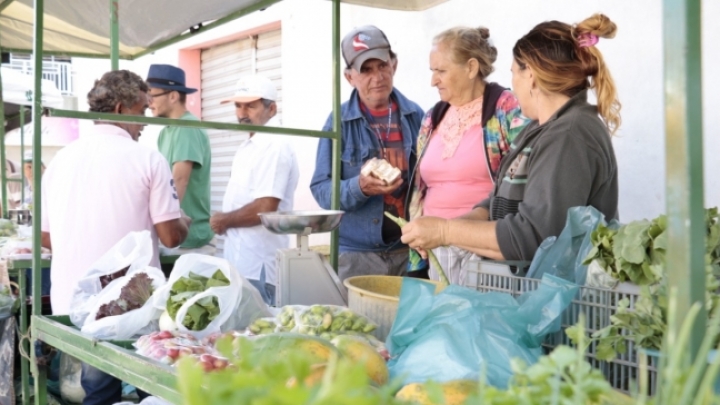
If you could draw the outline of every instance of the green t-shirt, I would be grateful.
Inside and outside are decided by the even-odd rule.
[[[210,182],[211,150],[208,135],[204,129],[176,127],[164,127],[160,133],[158,140],[158,149],[170,164],[171,170],[174,163],[182,161],[193,161],[193,167],[182,203],[181,208],[192,220],[188,236],[181,247],[186,248],[196,248],[206,245],[214,236],[209,224],[209,219],[211,215],[211,187]],[[197,120],[199,119],[190,113],[186,112],[180,119]]]

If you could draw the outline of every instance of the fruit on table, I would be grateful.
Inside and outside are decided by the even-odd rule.
[[[479,387],[479,382],[472,380],[461,380],[449,381],[441,384],[445,405],[462,405],[468,397],[478,391]],[[426,386],[421,383],[412,383],[405,386],[396,394],[396,398],[422,405],[435,405],[430,400]]]
[[[255,335],[260,335],[274,333],[278,327],[274,318],[259,318],[252,323],[248,326],[248,330]]]
[[[325,364],[318,364],[312,366],[312,370],[309,375],[305,377],[303,381],[304,385],[308,387],[313,387],[321,383],[327,367]],[[292,377],[287,381],[286,386],[288,388],[292,388],[296,387],[298,383],[298,379],[296,377]]]
[[[340,335],[332,339],[331,343],[337,347],[341,354],[355,362],[364,363],[367,375],[376,385],[383,385],[387,383],[389,379],[389,372],[384,358],[378,353],[374,347],[361,337],[346,335]]]
[[[274,333],[276,334],[261,335],[253,339],[254,349],[259,352],[271,352],[280,358],[288,355],[293,351],[301,350],[307,354],[312,364],[323,364],[327,362],[333,354],[339,354],[338,350],[329,342],[323,339],[294,333]]]

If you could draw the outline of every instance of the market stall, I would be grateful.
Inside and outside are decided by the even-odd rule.
[[[702,203],[702,142],[700,95],[699,1],[667,0],[665,4],[667,74],[668,202],[668,265],[677,270],[669,274],[671,282],[678,287],[678,313],[688,313],[693,303],[702,301],[705,283],[703,246],[704,230]],[[173,370],[132,353],[127,342],[102,342],[84,335],[69,325],[67,317],[44,317],[40,315],[37,294],[33,294],[35,302],[31,327],[33,339],[44,341],[92,365],[108,372],[144,390],[176,403],[180,403]],[[60,47],[69,37],[48,46],[49,52],[103,56],[109,53],[116,68],[118,57],[137,57],[154,49],[180,40],[202,29],[206,29],[270,5],[275,1],[244,2],[241,6],[223,7],[208,7],[207,1],[200,7],[220,14],[204,15],[203,21],[216,20],[184,34],[185,29],[197,22],[197,18],[190,23],[184,22],[174,30],[169,27],[152,27],[163,34],[145,42],[132,37],[144,29],[120,31],[118,20],[118,1],[110,0],[112,23],[86,27],[93,32],[81,32],[79,37],[96,38],[103,32],[110,32],[110,46],[100,39],[87,49],[65,52]],[[109,114],[94,114],[56,110],[49,115],[76,118],[165,125],[176,125],[335,138],[333,174],[335,185],[333,207],[338,208],[338,127],[331,133],[290,129],[204,122],[195,123],[166,119],[121,117]],[[334,115],[338,117],[340,68],[339,53],[339,1],[335,0],[333,8]],[[44,49],[43,0],[35,0],[33,33],[36,67],[38,73]],[[36,403],[45,403],[44,369],[33,363],[32,367],[35,378]],[[700,349],[706,317],[697,316],[692,341],[687,350],[694,354]],[[48,11],[54,11],[53,18],[44,20],[47,25],[58,23],[55,17],[68,16],[68,8],[48,1]],[[35,137],[39,136],[39,118],[42,110],[39,95],[34,95]],[[2,2],[2,7],[18,5],[14,13],[27,12],[26,1]],[[33,269],[37,277],[41,266],[40,248],[33,251]],[[354,2],[374,6],[397,6],[402,2]],[[336,268],[337,252],[337,239],[333,237],[333,253],[330,263]],[[436,3],[418,1],[401,4],[421,8]],[[35,163],[40,159],[39,138],[33,144]],[[40,247],[39,226],[35,223],[34,246]],[[680,320],[672,317],[669,327],[676,331],[680,329]],[[120,9],[119,20],[134,23],[132,18],[123,17],[124,9]],[[35,184],[39,185],[40,173],[36,163],[34,175]],[[32,211],[35,218],[40,217],[40,207],[37,203]],[[39,292],[38,278],[34,277],[34,292]],[[4,49],[9,38],[2,36],[0,42]],[[40,200],[39,186],[35,189],[35,202]],[[9,49],[22,49],[20,45],[12,44]],[[129,44],[121,41],[125,38],[133,38]],[[34,86],[40,87],[39,75]],[[81,12],[73,18],[83,18]],[[687,183],[693,187],[680,187]],[[520,286],[523,280],[515,280]]]

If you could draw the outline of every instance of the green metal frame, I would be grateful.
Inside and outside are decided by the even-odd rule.
[[[703,177],[703,150],[701,48],[701,0],[664,0],[664,56],[666,147],[666,191],[669,237],[668,241],[667,266],[669,273],[669,283],[678,290],[678,304],[677,313],[687,313],[694,302],[705,302],[705,237]],[[704,304],[694,324],[690,348],[691,354],[688,358],[694,359],[703,339],[707,317]],[[678,317],[676,325],[669,325],[679,332],[683,317]]]
[[[100,342],[83,335],[71,325],[67,317],[47,317],[41,315],[40,287],[40,271],[49,264],[40,260],[41,232],[39,219],[33,222],[33,258],[31,262],[16,262],[15,267],[31,265],[33,277],[33,299],[31,325],[32,345],[39,339],[62,351],[149,392],[175,403],[181,403],[174,385],[175,379],[174,371],[168,367],[136,355],[126,347],[115,345],[110,342]],[[41,218],[40,170],[41,154],[41,116],[45,110],[49,116],[97,120],[109,122],[124,122],[154,125],[168,125],[242,131],[248,131],[333,139],[333,189],[332,208],[339,209],[340,137],[340,75],[339,47],[340,0],[333,0],[332,24],[333,38],[333,113],[335,124],[332,132],[211,122],[197,122],[159,118],[122,116],[111,114],[89,113],[57,109],[43,110],[41,103],[42,92],[41,87],[42,56],[44,0],[35,0],[34,49],[34,66],[35,78],[32,110],[34,127],[33,154],[33,218]],[[36,404],[47,404],[46,389],[46,370],[36,362],[33,349],[31,363],[25,362],[23,385],[23,402],[29,403],[29,390],[26,371],[29,367],[35,379],[34,390]],[[202,30],[207,30],[273,4],[280,0],[265,0],[198,29],[159,44],[158,48],[148,49],[137,57],[186,38]],[[118,0],[109,0],[111,56],[111,69],[118,69],[119,51],[119,41]],[[331,251],[331,263],[336,269],[338,253],[338,235],[336,230],[332,234]],[[17,275],[24,287],[25,283],[24,272],[18,270]],[[0,147],[0,158],[4,153],[4,135]],[[6,192],[6,176],[2,176],[2,189]],[[25,319],[21,329],[28,330]],[[0,6],[8,4],[11,0],[6,0]],[[176,258],[164,258],[166,262]]]
[[[680,310],[704,299],[703,210],[701,63],[700,24],[700,0],[664,0],[664,25],[667,184],[667,207],[669,222],[669,234],[668,265],[671,283],[679,289],[678,299]],[[107,342],[99,342],[84,336],[70,326],[66,317],[45,317],[40,315],[40,272],[42,265],[40,254],[40,221],[36,220],[33,226],[33,300],[31,329],[33,341],[42,340],[117,377],[125,379],[143,389],[176,403],[181,401],[174,388],[174,375],[171,369],[133,354],[122,346]],[[236,130],[247,130],[329,138],[333,139],[333,185],[332,208],[339,208],[339,152],[341,148],[339,134],[340,81],[339,30],[340,0],[333,0],[332,16],[333,46],[333,132],[295,130],[217,123],[203,123],[209,127]],[[33,104],[34,139],[33,146],[33,191],[34,197],[33,218],[41,218],[40,205],[41,113],[41,88],[43,20],[43,0],[35,0],[35,35],[34,39],[35,85]],[[139,57],[154,50],[181,40],[201,30],[206,30],[271,4],[280,0],[266,0],[246,10],[239,11],[191,33],[187,33],[164,42],[135,56]],[[45,370],[32,359],[31,369],[35,378],[35,404],[46,404],[45,381]],[[167,125],[178,125],[174,120],[107,117],[103,115],[102,120]],[[82,113],[53,110],[52,115],[98,120],[98,114]],[[700,320],[694,330],[691,351],[696,352],[704,329]],[[330,259],[335,266],[337,262],[337,230],[332,237],[333,255]],[[117,43],[117,18],[113,18],[111,29],[112,42]],[[118,52],[112,52],[112,67],[117,68]],[[109,0],[111,9],[117,5],[118,0]],[[0,4],[0,9],[13,1],[6,0]],[[4,144],[0,149],[0,159],[4,154]],[[3,173],[3,188],[7,179]],[[7,197],[3,189],[3,202]],[[0,102],[0,114],[4,108]]]
[[[176,126],[194,128],[202,128],[222,130],[256,132],[320,138],[327,138],[336,139],[336,132],[319,131],[280,127],[262,126],[206,121],[195,121],[179,119],[161,118],[141,116],[122,115],[107,113],[96,113],[67,110],[53,109],[48,109],[48,116],[69,118],[88,119],[110,122],[116,122],[151,125]]]

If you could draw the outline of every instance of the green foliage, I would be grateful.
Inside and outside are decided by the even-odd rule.
[[[320,384],[314,385],[302,382],[312,373],[313,369],[309,356],[300,350],[290,352],[284,356],[277,356],[271,352],[254,350],[254,343],[247,339],[238,339],[234,340],[225,338],[216,345],[223,355],[230,359],[233,367],[223,370],[205,373],[199,365],[189,358],[182,359],[179,363],[178,386],[183,397],[185,405],[216,405],[237,404],[260,405],[335,405],[339,404],[356,405],[392,405],[405,403],[394,398],[394,394],[399,388],[399,384],[391,384],[378,388],[372,387],[362,364],[354,363],[347,359],[333,356],[325,371]],[[290,381],[301,381],[294,384]]]
[[[617,303],[617,311],[610,319],[611,325],[594,333],[592,337],[598,341],[597,352],[598,358],[602,360],[613,360],[617,354],[626,352],[626,340],[632,340],[637,347],[656,350],[660,348],[667,328],[668,298],[665,265],[665,255],[668,243],[667,234],[667,217],[663,215],[651,221],[634,221],[614,230],[600,225],[591,236],[594,247],[586,259],[586,265],[595,259],[612,276],[621,281],[630,281],[642,286],[639,297],[633,309],[629,308],[629,301],[624,299]],[[720,218],[717,207],[705,211],[706,235],[706,307],[709,314],[717,307],[720,296],[716,293],[720,285],[718,278],[720,271]]]
[[[230,285],[229,281],[219,269],[209,278],[190,272],[187,277],[180,277],[172,286],[166,305],[168,313],[172,319],[176,319],[177,312],[183,304],[196,295],[212,287],[220,287]],[[217,297],[213,296],[209,296],[196,301],[188,310],[182,322],[187,329],[197,331],[205,329],[213,319],[219,315],[220,311]]]

